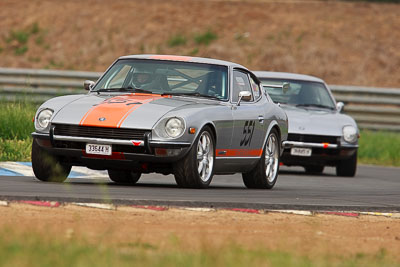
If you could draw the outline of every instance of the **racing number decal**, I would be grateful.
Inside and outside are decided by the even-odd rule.
[[[119,128],[126,118],[139,107],[154,100],[161,98],[161,96],[157,95],[137,95],[133,96],[129,95],[130,96],[120,96],[109,99],[102,102],[98,104],[93,106],[84,116],[81,120],[79,124],[85,126],[93,126],[110,127]],[[100,121],[99,118],[105,116],[106,115],[107,119]]]
[[[252,138],[254,131],[255,125],[255,121],[253,120],[249,121],[246,121],[243,130],[243,136],[241,141],[240,142],[240,146],[250,146]]]
[[[111,98],[111,99],[104,101],[103,104],[126,104],[127,106],[132,105],[138,104],[142,104],[143,103],[133,100],[129,99],[115,98]]]

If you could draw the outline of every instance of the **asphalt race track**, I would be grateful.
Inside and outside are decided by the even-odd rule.
[[[273,190],[252,190],[244,188],[240,174],[225,176],[215,176],[209,189],[203,190],[178,188],[172,175],[167,176],[151,174],[143,175],[138,184],[131,186],[117,185],[108,180],[103,179],[92,179],[70,178],[63,184],[40,182],[33,177],[19,176],[0,176],[0,200],[51,200],[81,202],[111,202],[115,204],[156,205],[188,206],[193,207],[280,209],[323,210],[384,211],[400,212],[400,168],[390,168],[366,166],[359,166],[356,177],[352,178],[342,177],[335,177],[333,168],[326,168],[322,175],[306,175],[301,168],[281,168],[278,181]]]

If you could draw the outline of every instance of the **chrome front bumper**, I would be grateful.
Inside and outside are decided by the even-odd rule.
[[[42,139],[48,139],[51,141],[55,140],[56,141],[67,141],[87,143],[103,144],[116,145],[126,145],[131,146],[142,147],[148,145],[152,147],[161,147],[165,148],[182,147],[190,147],[192,143],[188,142],[170,141],[146,140],[148,139],[142,140],[129,140],[98,138],[84,137],[68,136],[37,133],[32,133],[32,137]]]
[[[358,144],[339,145],[335,144],[325,143],[312,143],[308,142],[290,141],[284,141],[283,143],[283,147],[286,148],[298,147],[307,148],[323,148],[327,149],[354,148],[358,148]]]
[[[337,144],[321,143],[311,143],[307,142],[291,141],[284,141],[283,143],[283,147],[286,148],[296,147],[313,148],[322,148],[335,149],[339,148]]]

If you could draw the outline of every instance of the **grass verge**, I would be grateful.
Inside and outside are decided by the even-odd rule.
[[[95,244],[74,238],[70,239],[65,237],[44,236],[34,232],[16,233],[10,234],[11,229],[6,232],[3,228],[3,232],[0,236],[0,266],[111,266],[241,266],[361,266],[396,266],[396,262],[392,259],[382,250],[375,254],[359,254],[347,256],[341,256],[327,255],[316,258],[310,258],[306,256],[300,256],[293,252],[274,251],[263,248],[255,249],[247,249],[240,245],[226,245],[217,249],[209,244],[200,249],[193,251],[182,248],[175,244],[171,244],[170,248],[166,250],[150,244],[137,242],[118,244],[109,243]]]
[[[34,126],[32,120],[36,112],[37,106],[28,102],[0,102],[0,161],[30,161],[31,145],[32,141],[31,134],[34,130]]]
[[[31,161],[31,152],[32,138],[27,138],[23,140],[14,139],[10,140],[8,139],[0,139],[0,161]]]
[[[4,140],[24,140],[30,137],[30,135],[34,130],[34,126],[32,120],[36,112],[37,106],[28,102],[0,102],[0,138]]]
[[[400,166],[400,134],[393,132],[377,132],[373,131],[363,130],[361,132],[361,136],[359,140],[359,147],[358,158],[360,163],[369,164],[381,165],[388,166]]]

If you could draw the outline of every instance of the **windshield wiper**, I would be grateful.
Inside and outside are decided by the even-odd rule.
[[[138,88],[126,87],[128,88],[104,88],[96,90],[95,92],[99,93],[102,92],[134,92],[145,93],[152,94],[153,92],[151,91]]]
[[[332,110],[334,109],[333,107],[319,104],[296,104],[296,107],[312,107],[323,108]]]
[[[197,93],[191,93],[175,92],[166,92],[161,95],[163,96],[167,95],[178,96],[189,96],[200,97],[212,99],[217,100],[221,100],[220,98],[213,96],[202,94],[195,92]]]

